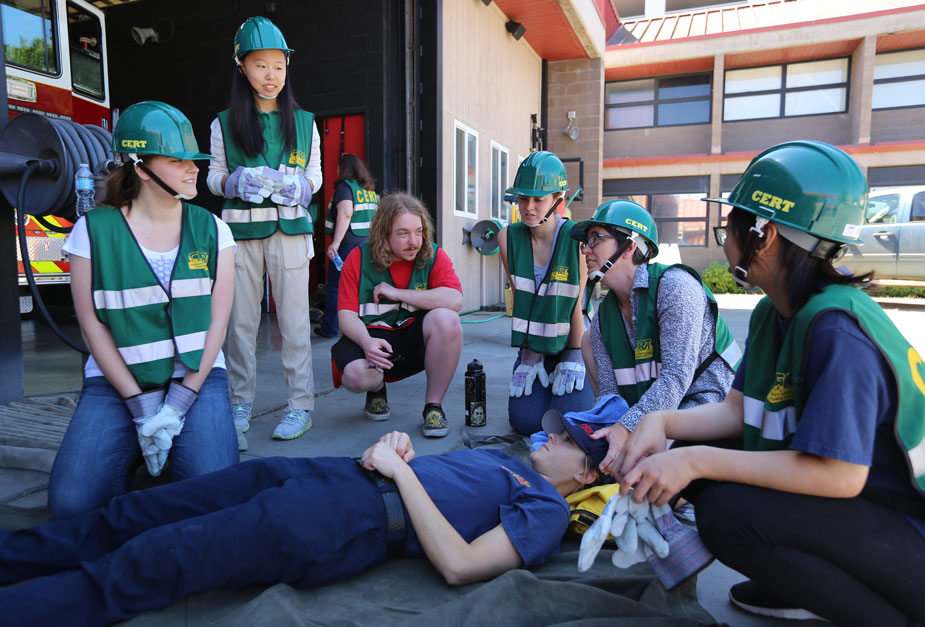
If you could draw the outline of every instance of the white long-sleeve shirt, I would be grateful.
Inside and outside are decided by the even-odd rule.
[[[225,197],[222,184],[223,178],[229,173],[229,169],[225,151],[223,133],[221,123],[216,116],[210,127],[210,152],[215,158],[210,160],[207,178],[207,186],[212,193],[220,197]],[[311,185],[313,193],[317,192],[322,183],[322,177],[320,147],[320,136],[316,125],[313,121],[313,131],[310,156],[304,175]]]

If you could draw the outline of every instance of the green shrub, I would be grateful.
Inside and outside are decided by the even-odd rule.
[[[871,296],[909,298],[925,298],[925,288],[921,287],[907,286],[899,286],[891,285],[889,286],[878,285],[865,288]]]
[[[747,292],[735,282],[732,276],[729,272],[729,267],[728,263],[721,264],[717,262],[713,262],[701,274],[703,280],[714,294],[730,293],[743,294]]]

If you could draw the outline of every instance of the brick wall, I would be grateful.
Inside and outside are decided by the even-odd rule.
[[[574,219],[589,218],[601,202],[602,182],[601,170],[603,155],[603,93],[604,87],[603,64],[602,59],[581,59],[548,63],[547,140],[547,149],[563,158],[584,157],[584,202],[574,201],[571,206]],[[581,133],[577,140],[572,140],[561,131],[568,125],[568,111],[576,111],[576,123]],[[577,184],[578,170],[577,165],[568,164],[570,186],[573,191]]]

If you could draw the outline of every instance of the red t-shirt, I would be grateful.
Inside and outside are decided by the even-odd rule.
[[[359,282],[361,267],[361,248],[357,247],[348,255],[341,272],[338,296],[338,309],[345,309],[359,313]],[[429,279],[429,289],[441,287],[449,287],[462,292],[461,283],[453,267],[451,260],[442,248],[438,248]],[[395,261],[388,267],[394,286],[400,289],[407,289],[414,266],[414,261]]]

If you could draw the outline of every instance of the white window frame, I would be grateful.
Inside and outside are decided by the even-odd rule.
[[[491,183],[489,208],[490,218],[497,219],[503,224],[509,224],[511,212],[510,204],[504,200],[505,191],[510,185],[510,150],[493,140],[491,142]],[[502,177],[496,180],[496,174],[494,161],[495,151],[499,151],[499,169],[500,167],[500,153],[504,153],[506,157],[506,166]],[[494,214],[494,199],[497,198],[499,210],[499,215]]]
[[[478,132],[458,120],[454,120],[453,163],[454,190],[453,207],[453,216],[478,219],[479,181],[479,165],[478,152],[479,136]],[[458,183],[456,174],[458,165],[456,161],[457,149],[457,130],[461,130],[467,135],[473,136],[475,140],[475,160],[474,158],[475,170],[474,174],[475,182],[475,189],[473,206],[469,212],[468,210],[462,211],[458,210],[456,200],[458,196],[459,190],[457,186]],[[467,165],[469,161],[469,142],[466,141],[464,151],[464,158]],[[462,192],[466,194],[467,189]]]

